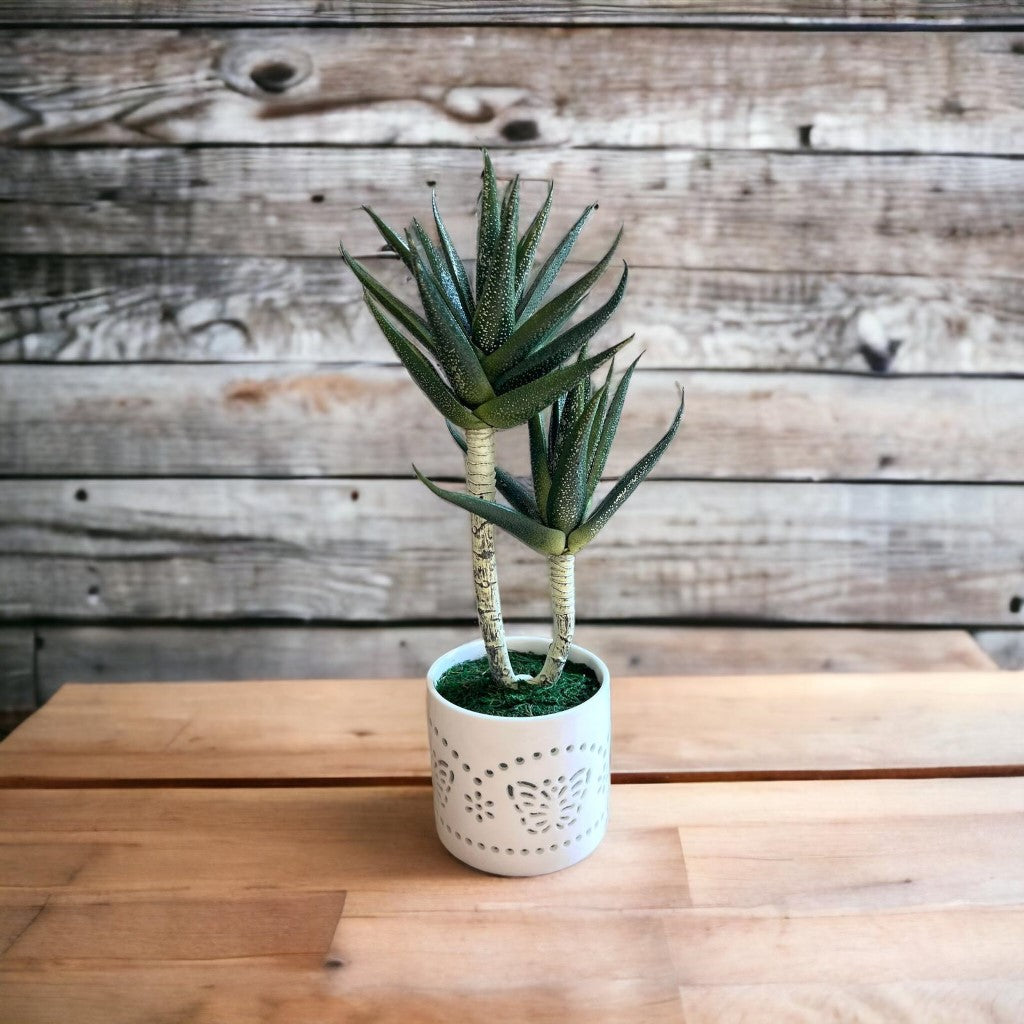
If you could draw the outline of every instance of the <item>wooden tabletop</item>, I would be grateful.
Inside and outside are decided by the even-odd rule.
[[[936,674],[624,679],[614,682],[613,787],[609,835],[592,858],[562,873],[523,880],[483,876],[451,858],[436,841],[426,767],[422,681],[276,682],[68,686],[0,746],[0,1022],[134,1022],[556,1022],[1021,1021],[1024,1014],[1024,673]]]

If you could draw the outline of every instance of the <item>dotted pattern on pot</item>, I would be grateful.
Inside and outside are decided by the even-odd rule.
[[[438,828],[468,846],[510,856],[536,856],[553,853],[582,841],[605,823],[607,816],[607,797],[610,762],[610,735],[602,742],[587,742],[521,753],[477,771],[429,720],[434,798]],[[558,771],[567,758],[576,761],[580,755],[600,758],[595,794],[600,798],[601,809],[595,821],[580,822],[593,779],[593,770],[585,765],[570,772]],[[480,827],[486,832],[488,823],[507,827],[510,818],[514,820],[521,840],[515,845],[487,843]],[[461,827],[448,809],[453,788],[461,789],[466,825]]]

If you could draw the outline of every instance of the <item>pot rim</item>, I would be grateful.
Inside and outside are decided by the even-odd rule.
[[[438,665],[465,650],[465,656],[451,662],[446,669],[462,662],[483,656],[485,652],[483,639],[477,638],[449,650],[434,660],[427,672],[428,695],[442,706],[468,718],[496,722],[508,723],[510,728],[527,728],[539,722],[549,723],[570,716],[586,713],[599,699],[609,691],[611,676],[607,665],[592,651],[575,643],[570,644],[569,658],[584,662],[599,676],[599,688],[586,701],[565,710],[549,714],[525,717],[514,717],[488,714],[467,709],[453,703],[437,691],[436,684],[439,674]],[[516,643],[527,642],[543,645],[545,650],[551,642],[550,638],[533,635],[515,635],[507,637],[507,643],[514,651]],[[470,649],[476,649],[480,653],[470,653]]]

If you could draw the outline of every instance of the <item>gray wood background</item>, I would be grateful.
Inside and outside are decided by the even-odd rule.
[[[592,260],[621,221],[632,272],[628,297],[604,336],[610,342],[634,331],[647,352],[610,472],[621,471],[669,420],[676,380],[687,386],[687,423],[656,475],[580,562],[581,639],[605,653],[616,672],[718,672],[1022,666],[1024,650],[1024,4],[888,0],[751,3],[547,3],[187,2],[0,0],[0,476],[0,710],[10,723],[70,680],[416,675],[436,653],[473,633],[465,520],[408,478],[411,459],[442,478],[458,474],[458,457],[437,418],[394,362],[334,253],[340,238],[403,288],[357,207],[367,200],[395,223],[426,212],[433,183],[456,236],[470,246],[481,145],[491,147],[500,175],[522,174],[535,201],[546,177],[559,183],[552,236],[593,199],[602,205],[576,256]],[[543,629],[544,564],[509,540],[500,549],[508,619]],[[501,438],[507,462],[523,467],[522,439]]]

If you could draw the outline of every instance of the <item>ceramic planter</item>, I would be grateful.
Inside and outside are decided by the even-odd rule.
[[[485,655],[481,639],[448,651],[429,668],[427,683],[427,713],[436,827],[441,842],[455,857],[484,872],[513,876],[539,875],[568,867],[587,857],[599,844],[607,827],[610,774],[610,676],[603,662],[586,649],[573,645],[568,659],[592,667],[602,684],[596,694],[584,703],[561,713],[533,718],[499,718],[461,709],[438,694],[434,685],[450,666]],[[544,654],[550,641],[537,637],[509,637],[510,650]]]

